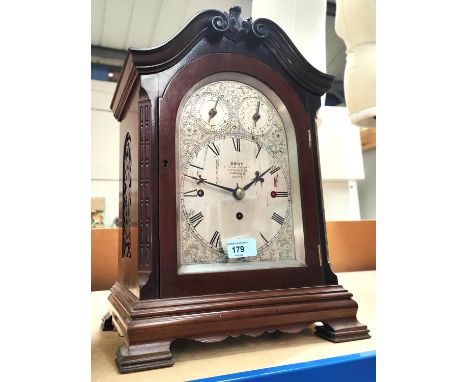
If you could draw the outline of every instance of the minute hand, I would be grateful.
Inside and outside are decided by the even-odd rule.
[[[200,183],[208,184],[219,188],[223,189],[232,193],[234,192],[234,189],[209,182],[204,179],[200,177],[200,178],[195,177],[184,174],[185,176],[196,180]]]
[[[270,166],[267,170],[266,170],[261,174],[255,177],[253,180],[243,187],[243,189],[244,191],[251,187],[252,185],[268,172],[271,168]]]

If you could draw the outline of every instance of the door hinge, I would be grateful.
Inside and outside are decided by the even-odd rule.
[[[323,265],[322,261],[321,246],[322,245],[318,244],[318,250],[319,262],[321,268]]]
[[[312,130],[308,129],[308,136],[309,148],[312,148],[312,138],[311,131]]]

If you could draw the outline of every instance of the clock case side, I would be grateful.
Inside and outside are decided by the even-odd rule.
[[[311,154],[313,175],[315,179],[320,179],[318,144],[315,117],[320,105],[320,98],[331,85],[332,77],[317,70],[305,59],[286,34],[277,24],[267,19],[258,19],[254,21],[241,17],[231,9],[229,14],[216,10],[208,10],[195,15],[179,33],[166,43],[158,47],[147,49],[129,49],[120,79],[111,104],[111,109],[118,120],[124,119],[130,104],[146,102],[151,106],[152,125],[151,130],[153,142],[157,139],[159,126],[158,108],[159,98],[162,97],[170,81],[179,70],[189,63],[207,54],[222,53],[232,53],[250,56],[269,65],[285,79],[295,90],[307,112],[312,146]],[[138,269],[140,290],[146,289],[147,293],[141,293],[140,298],[159,298],[158,238],[157,215],[158,192],[153,192],[153,219],[151,223],[152,240],[149,244],[151,248],[150,266],[143,269]],[[328,253],[323,206],[321,182],[315,182],[316,206],[319,222],[321,260],[325,285],[336,285],[338,281],[330,266]],[[149,169],[155,174],[161,168],[155,149]],[[139,93],[138,101],[130,96]],[[157,191],[157,184],[152,183],[152,189]]]
[[[157,289],[157,268],[153,261],[157,259],[158,247],[157,233],[158,225],[157,215],[158,191],[157,178],[151,176],[151,172],[157,159],[157,136],[155,127],[154,106],[141,85],[141,79],[136,72],[126,70],[131,66],[131,58],[127,56],[122,74],[111,104],[111,108],[115,117],[120,123],[119,134],[120,138],[119,195],[119,206],[118,279],[117,283],[141,299],[158,297],[154,293]],[[131,168],[131,204],[130,208],[131,232],[130,238],[131,257],[123,256],[124,205],[123,200],[123,174],[124,150],[127,137],[130,136]]]

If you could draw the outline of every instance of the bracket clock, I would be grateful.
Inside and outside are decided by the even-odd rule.
[[[298,332],[317,321],[323,323],[315,329],[317,335],[334,342],[369,338],[367,327],[356,320],[357,304],[339,283],[329,264],[324,217],[315,118],[322,96],[331,85],[332,77],[320,72],[307,62],[282,29],[271,20],[244,18],[238,5],[226,12],[211,10],[199,13],[171,40],[156,48],[129,50],[111,105],[114,116],[120,122],[121,168],[119,267],[118,278],[109,295],[110,309],[103,322],[103,329],[116,328],[126,341],[117,351],[116,364],[121,373],[170,366],[173,362],[170,346],[175,339],[182,338],[211,342],[244,334],[254,336],[273,331]]]

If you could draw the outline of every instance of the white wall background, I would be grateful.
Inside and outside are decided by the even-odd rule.
[[[365,174],[365,179],[358,181],[361,218],[365,220],[376,219],[376,148],[363,153],[364,168]]]
[[[104,197],[105,201],[104,222],[105,226],[110,226],[115,218],[118,217],[119,182],[119,124],[115,119],[110,109],[110,104],[117,83],[91,80],[92,91],[91,96],[91,167],[91,197]]]
[[[326,0],[292,0],[288,1],[280,0],[252,0],[252,15],[253,19],[262,18],[267,18],[278,24],[288,35],[304,57],[316,68],[322,72],[326,72],[326,38],[325,34],[326,30],[325,24],[326,20]]]
[[[319,149],[322,181],[325,215],[326,221],[361,220],[357,181],[364,178],[364,170],[359,127],[350,123],[347,107],[332,107],[322,106],[318,114],[321,121],[318,130]]]

